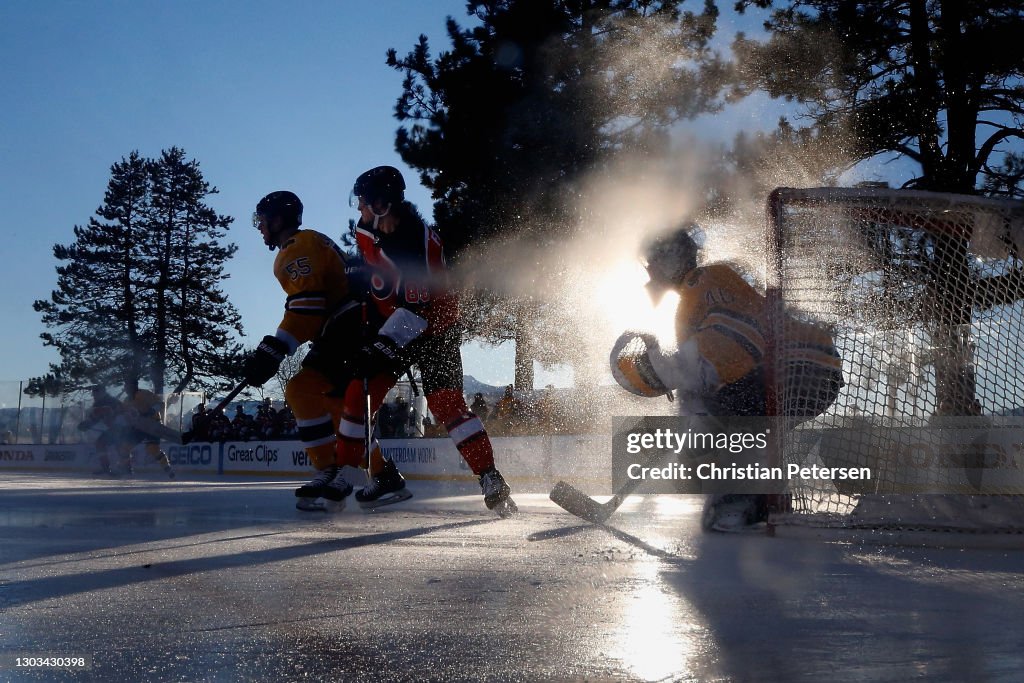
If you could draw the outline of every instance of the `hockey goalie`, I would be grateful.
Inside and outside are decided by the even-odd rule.
[[[654,335],[635,331],[624,332],[615,343],[610,356],[612,374],[622,387],[637,395],[651,397],[674,393],[680,416],[762,416],[767,413],[766,360],[767,300],[734,269],[725,263],[697,264],[700,250],[693,236],[698,226],[689,225],[650,242],[641,257],[650,279],[646,286],[655,304],[670,290],[680,295],[675,316],[675,350],[663,350]],[[786,391],[787,404],[778,407],[789,428],[823,413],[835,400],[843,384],[841,360],[829,331],[789,318],[785,348],[778,349],[782,380],[800,391]],[[768,494],[715,494],[706,501],[702,524],[706,530],[735,531],[768,519]]]

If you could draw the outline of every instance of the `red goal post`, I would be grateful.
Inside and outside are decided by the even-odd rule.
[[[874,475],[870,484],[837,481],[791,482],[792,515],[779,515],[787,521],[812,519],[840,525],[951,527],[968,520],[968,526],[1024,531],[1024,505],[1018,495],[1017,479],[998,480],[999,453],[1024,468],[1024,450],[1015,452],[1012,443],[1024,441],[1020,427],[1024,404],[1024,202],[951,194],[881,188],[778,188],[768,198],[765,240],[769,351],[766,361],[769,412],[776,416],[801,387],[788,380],[781,352],[796,320],[830,329],[843,362],[844,386],[828,411],[780,435],[777,446],[782,464],[868,466]],[[950,444],[968,431],[948,431],[959,424],[966,430],[980,423],[998,429],[998,444],[968,463]],[[946,498],[936,511],[937,498],[916,494],[969,494]]]

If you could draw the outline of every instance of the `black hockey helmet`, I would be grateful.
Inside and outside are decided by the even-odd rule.
[[[286,230],[293,230],[302,224],[303,206],[297,195],[289,191],[275,191],[265,196],[260,200],[252,217],[253,227],[259,229],[261,222],[265,220],[271,241],[265,242],[272,252],[277,246],[277,233]],[[272,219],[281,217],[279,227],[271,229]]]
[[[654,302],[659,301],[665,292],[681,285],[686,274],[696,267],[699,248],[691,234],[698,229],[695,224],[687,224],[686,226],[650,240],[645,246],[641,260],[647,271],[650,279],[646,286]]]
[[[283,218],[286,225],[298,227],[302,221],[303,206],[298,196],[289,191],[275,191],[262,198],[257,205],[253,220],[254,228],[258,226],[260,216],[271,218],[279,216]]]
[[[350,205],[356,206],[361,196],[369,205],[379,200],[389,204],[396,204],[403,201],[406,184],[399,170],[391,166],[378,166],[363,173],[356,179],[350,197]]]

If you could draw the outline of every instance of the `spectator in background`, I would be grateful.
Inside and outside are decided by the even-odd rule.
[[[404,396],[399,395],[396,398],[391,410],[391,415],[394,431],[395,438],[408,438],[410,435],[412,414],[408,403]]]
[[[504,435],[513,435],[518,430],[523,410],[522,401],[515,395],[513,385],[507,385],[502,397],[495,406],[492,420],[500,433]]]
[[[489,408],[483,395],[480,391],[474,394],[473,400],[470,406],[470,410],[482,421],[486,421],[490,413]]]
[[[286,405],[277,413],[276,420],[276,430],[277,438],[283,439],[298,438],[298,429],[296,419],[290,407]]]
[[[218,411],[210,415],[209,431],[210,441],[227,441],[232,439],[233,433],[230,419],[225,415],[223,411]]]
[[[255,430],[255,425],[253,419],[244,412],[243,406],[239,405],[236,408],[236,412],[234,417],[231,421],[231,432],[234,439],[240,441],[248,441],[253,437]]]
[[[210,430],[211,424],[211,415],[207,412],[205,403],[201,403],[196,406],[193,412],[191,419],[190,429],[193,441],[207,442],[211,440]]]

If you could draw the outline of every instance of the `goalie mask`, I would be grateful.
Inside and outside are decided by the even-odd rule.
[[[648,352],[660,348],[654,335],[633,331],[626,331],[616,340],[610,355],[611,372],[617,383],[626,390],[638,396],[653,397],[669,394],[671,389],[666,387],[655,371]]]
[[[691,234],[697,227],[695,223],[654,239],[647,244],[641,260],[646,269],[650,279],[646,286],[649,294],[656,305],[667,291],[677,288],[683,282],[685,275],[696,267],[698,247]]]

